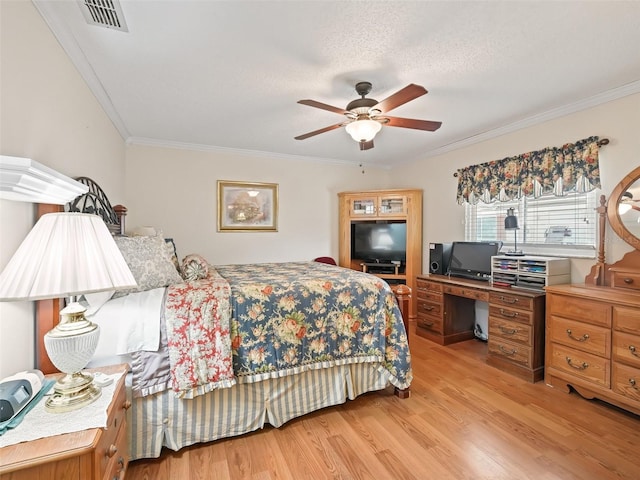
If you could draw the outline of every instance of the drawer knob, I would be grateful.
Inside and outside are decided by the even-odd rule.
[[[430,311],[431,311],[435,308],[432,306],[428,306],[424,305],[422,306],[423,310]]]
[[[499,298],[502,302],[510,304],[514,304],[518,302],[519,298],[501,296]]]
[[[585,370],[588,368],[589,364],[586,362],[582,362],[582,364],[575,364],[573,363],[571,358],[567,356],[566,358],[566,362],[567,362],[569,366],[578,370]]]
[[[502,333],[509,335],[513,335],[517,333],[519,331],[516,329],[510,329],[503,327],[505,326],[501,326],[499,327]]]
[[[501,315],[505,317],[511,318],[515,318],[518,316],[518,312],[510,312],[505,310],[501,308],[500,311]]]
[[[588,334],[585,334],[581,337],[577,337],[573,336],[572,331],[571,329],[567,329],[566,332],[569,338],[571,338],[571,339],[579,342],[583,342],[589,339],[590,338]]]
[[[630,386],[635,389],[638,389],[638,387],[634,378],[630,378],[629,381]]]
[[[515,355],[518,352],[514,349],[510,350],[505,349],[502,345],[499,345],[499,347],[500,351],[506,355],[511,356]]]
[[[108,457],[112,457],[116,454],[118,450],[116,446],[112,444],[109,447],[107,450],[107,455]]]
[[[637,351],[637,348],[635,346],[631,345],[630,344],[629,349],[630,353],[634,356],[638,357],[640,356]]]
[[[633,283],[633,279],[631,278],[624,278],[623,281],[625,284],[630,285]]]

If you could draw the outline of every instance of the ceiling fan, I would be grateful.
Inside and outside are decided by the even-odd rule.
[[[298,141],[345,126],[346,131],[360,146],[360,150],[367,150],[373,148],[373,140],[375,136],[381,129],[383,125],[429,131],[435,131],[441,126],[441,122],[394,117],[386,115],[387,112],[421,96],[428,92],[424,87],[414,84],[410,84],[380,102],[365,96],[372,90],[372,84],[368,82],[360,82],[355,85],[355,91],[362,97],[352,101],[343,109],[309,99],[301,100],[296,103],[315,107],[344,115],[348,118],[344,121],[327,127],[294,137]]]

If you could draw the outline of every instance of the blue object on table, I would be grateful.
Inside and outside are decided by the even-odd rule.
[[[45,380],[41,389],[23,409],[13,418],[7,421],[0,423],[0,436],[10,429],[14,428],[20,424],[25,416],[47,393],[55,383],[55,380]]]

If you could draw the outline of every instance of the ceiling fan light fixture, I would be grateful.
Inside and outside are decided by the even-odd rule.
[[[347,124],[345,128],[348,134],[357,142],[367,142],[373,140],[376,134],[381,130],[382,126],[379,122],[368,119],[364,119],[360,120],[357,120],[351,123]]]

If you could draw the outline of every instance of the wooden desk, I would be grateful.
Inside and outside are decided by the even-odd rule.
[[[454,343],[474,338],[475,312],[475,300],[487,302],[489,306],[487,363],[532,382],[542,380],[544,373],[544,339],[545,293],[520,289],[495,287],[487,282],[431,274],[418,276],[416,283],[417,311],[416,334],[443,345]]]

